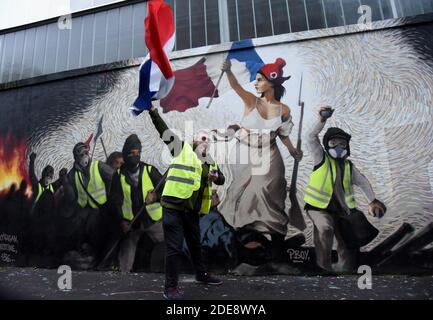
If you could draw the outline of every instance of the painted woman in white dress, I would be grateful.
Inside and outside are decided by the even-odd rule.
[[[293,145],[289,136],[293,125],[289,107],[280,101],[285,92],[282,83],[291,77],[283,77],[283,68],[286,64],[283,59],[279,58],[273,63],[264,65],[258,72],[256,76],[255,87],[259,97],[243,89],[236,79],[231,70],[231,61],[225,61],[221,68],[227,75],[230,84],[233,89],[244,102],[244,111],[242,120],[230,150],[229,163],[226,169],[231,177],[231,182],[220,205],[219,210],[229,224],[233,226],[238,233],[243,235],[240,241],[247,248],[253,249],[262,245],[261,241],[257,241],[257,235],[268,240],[283,239],[287,232],[288,218],[285,206],[287,183],[284,163],[275,139],[279,137],[292,156],[299,161],[302,157],[302,151],[298,151]],[[248,162],[239,159],[247,153],[249,154]]]

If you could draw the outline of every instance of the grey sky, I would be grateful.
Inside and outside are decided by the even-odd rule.
[[[115,2],[126,1],[124,0],[0,0],[0,30],[3,29],[38,21],[79,11],[89,8]]]

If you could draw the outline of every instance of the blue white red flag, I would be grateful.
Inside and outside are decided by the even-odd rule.
[[[169,5],[162,0],[152,0],[148,2],[148,14],[145,20],[145,38],[146,46],[149,52],[139,69],[139,93],[137,98],[131,108],[133,114],[138,115],[142,112],[151,108],[151,101],[164,98],[170,91],[174,82],[174,74],[168,59],[168,54],[173,50],[175,42],[175,27],[172,10]]]

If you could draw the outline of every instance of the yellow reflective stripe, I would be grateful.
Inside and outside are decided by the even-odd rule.
[[[314,195],[315,196],[323,200],[329,201],[331,199],[332,195],[325,195],[318,193],[314,190],[312,190],[310,185],[307,185],[306,188],[306,192],[307,192]]]
[[[148,166],[144,167],[141,178],[143,200],[145,201],[147,195],[150,190],[154,189],[154,185],[149,175],[150,170],[151,172],[152,166],[148,165]],[[146,205],[146,209],[147,213],[152,220],[157,221],[161,219],[162,217],[162,207],[161,207],[159,202],[157,202],[150,204]]]
[[[166,178],[166,180],[178,182],[182,183],[189,184],[193,185],[194,184],[194,180],[193,179],[189,179],[181,177],[174,176],[170,176]]]
[[[327,193],[324,191],[322,190],[324,189],[320,190],[319,190],[310,185],[308,185],[307,188],[308,188],[315,192],[320,194],[321,195],[328,197],[332,197],[332,194]]]
[[[125,176],[121,174],[120,175],[121,185],[123,193],[122,214],[125,219],[130,221],[133,219],[133,215],[131,197],[131,189],[130,185],[126,183]]]
[[[105,187],[104,183],[100,184],[98,180],[102,180],[102,179],[99,172],[98,165],[99,161],[95,161],[90,165],[94,168],[91,169],[92,173],[90,179],[92,181],[93,187],[93,193],[90,194],[98,201],[98,198],[105,196],[106,190],[105,192]]]
[[[100,205],[104,204],[107,200],[106,190],[105,188],[105,184],[101,177],[99,170],[99,161],[96,160],[91,163],[90,172],[90,176],[89,180],[88,189],[89,194],[93,197],[98,204],[96,204],[92,199],[88,200],[89,204],[92,208],[96,208]]]
[[[83,181],[82,177],[81,172],[77,171],[75,173],[75,183],[78,195],[78,204],[83,208],[86,206],[88,198],[81,184],[80,179]]]
[[[329,202],[330,201],[322,198],[320,198],[313,194],[307,191],[305,191],[305,195],[310,197],[316,200],[317,201],[321,202],[325,204],[328,204]]]
[[[324,190],[326,182],[327,182],[327,180],[331,166],[330,160],[329,160],[327,156],[324,157],[326,158],[328,165],[327,164],[326,169],[324,177],[322,184],[320,188],[322,190]]]
[[[38,201],[42,193],[42,187],[40,183],[38,183],[38,191],[37,195],[35,199],[35,203]]]
[[[194,172],[196,171],[196,168],[191,166],[188,166],[180,164],[172,164],[171,163],[170,168],[175,169],[184,170]]]

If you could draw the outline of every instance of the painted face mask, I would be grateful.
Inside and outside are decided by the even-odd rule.
[[[328,151],[331,157],[335,158],[335,159],[339,158],[343,158],[347,155],[347,151],[346,149],[341,147],[342,146],[338,146],[334,148],[330,148]]]
[[[129,155],[126,160],[127,165],[130,167],[135,167],[139,164],[140,160],[140,155]]]
[[[51,176],[47,176],[49,177],[45,177],[42,182],[43,182],[43,186],[47,186],[52,183],[53,179]]]
[[[90,159],[89,155],[85,154],[83,154],[78,163],[81,167],[86,168],[89,163]]]

